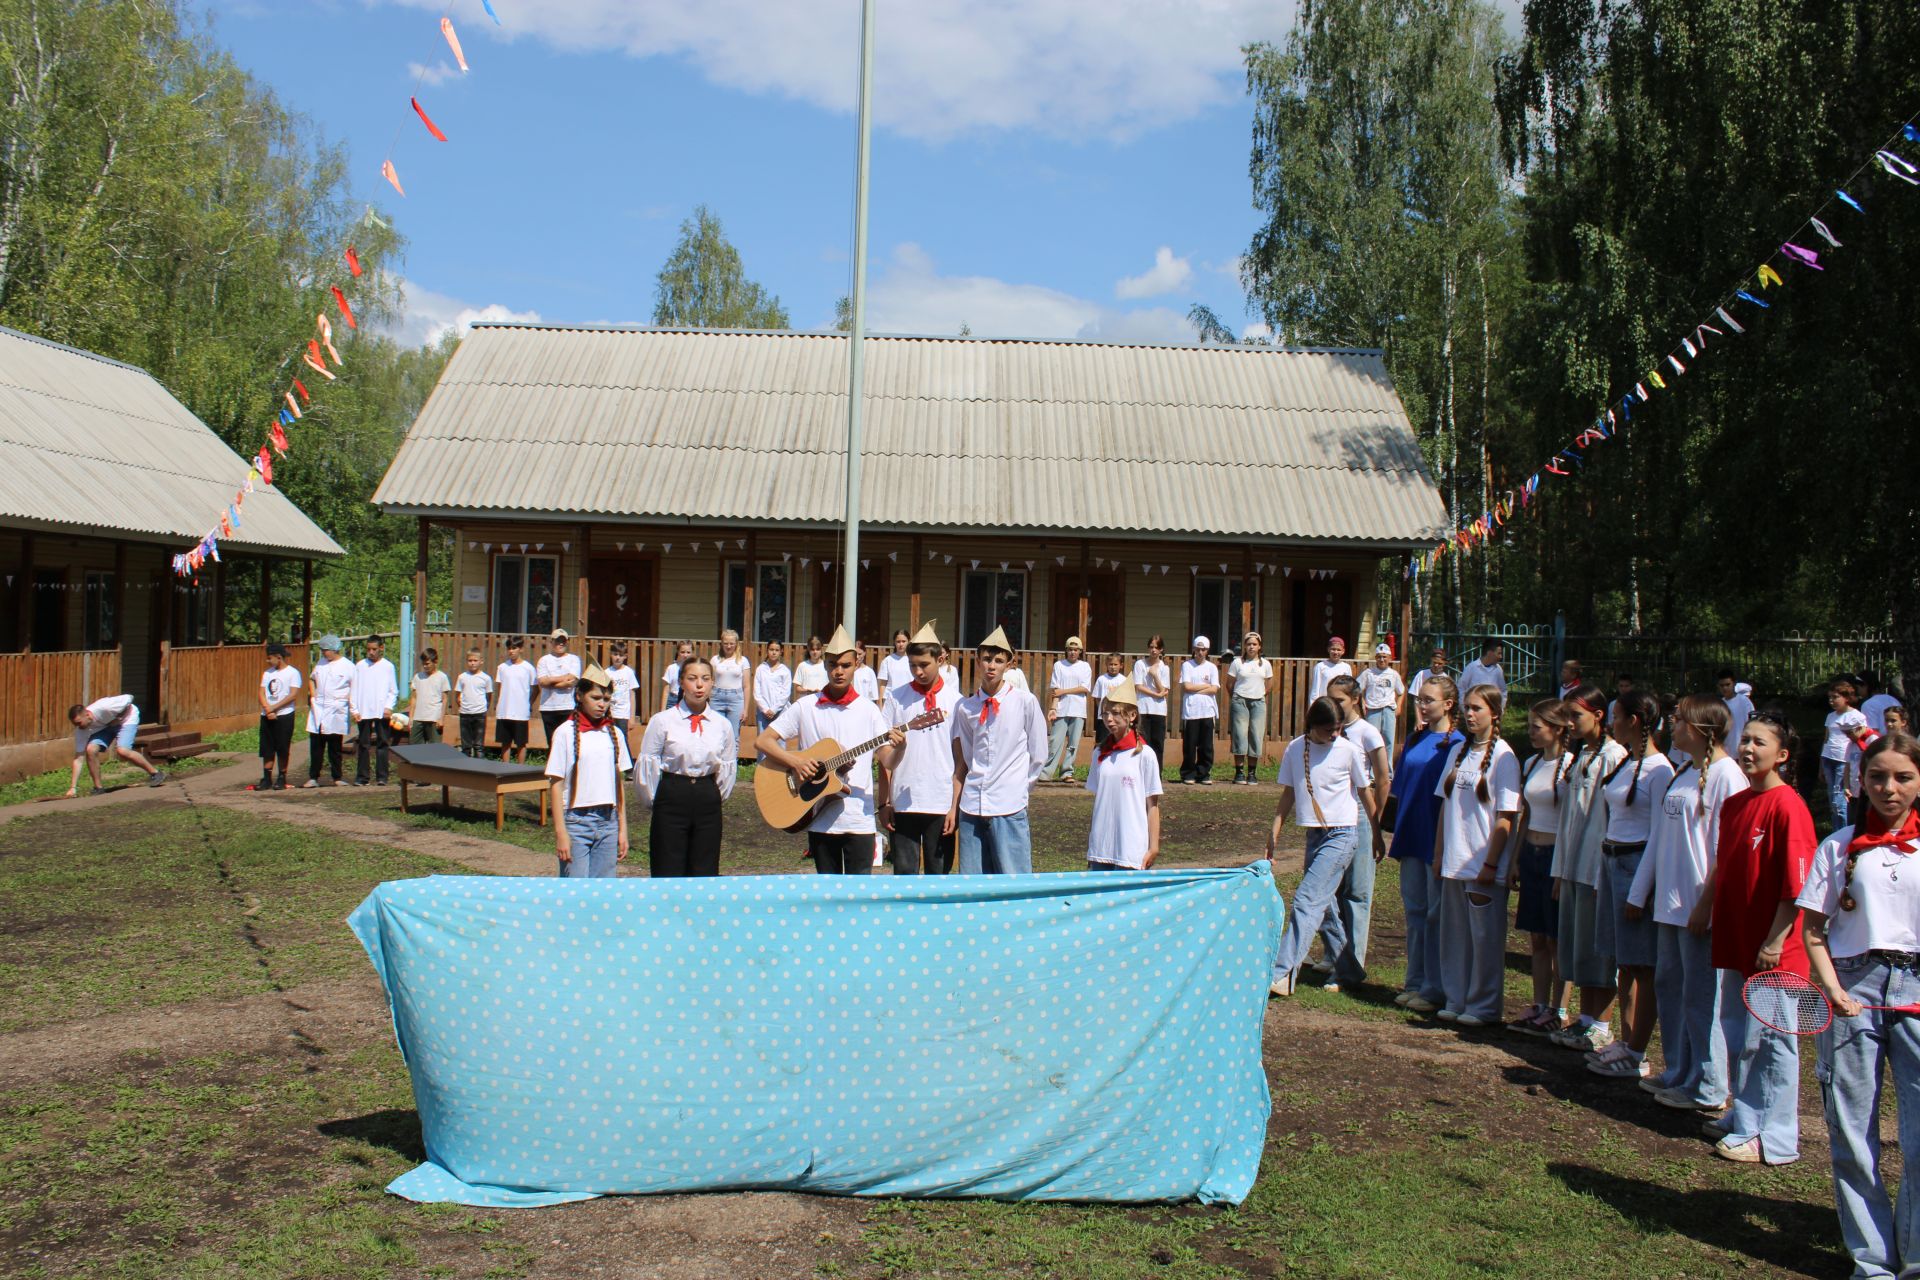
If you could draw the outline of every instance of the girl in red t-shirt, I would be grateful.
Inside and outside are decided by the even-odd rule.
[[[1749,783],[1749,790],[1730,796],[1723,806],[1713,887],[1712,961],[1721,972],[1721,1025],[1728,1051],[1730,1107],[1724,1119],[1707,1123],[1707,1133],[1718,1138],[1715,1154],[1740,1163],[1786,1164],[1798,1159],[1799,1038],[1770,1030],[1749,1013],[1743,999],[1743,984],[1752,974],[1779,967],[1804,976],[1809,968],[1800,935],[1800,911],[1795,901],[1808,875],[1816,845],[1812,814],[1791,784],[1791,761],[1799,742],[1784,715],[1772,709],[1756,712],[1745,725],[1735,759]]]

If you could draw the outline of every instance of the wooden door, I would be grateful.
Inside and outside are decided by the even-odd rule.
[[[1338,578],[1293,582],[1289,656],[1314,657],[1324,656],[1329,638],[1339,636],[1345,638],[1349,657],[1357,653],[1357,633],[1353,611],[1351,582]]]
[[[588,634],[598,637],[636,637],[656,635],[658,630],[657,561],[652,558],[618,557],[594,557],[590,563]]]
[[[1120,646],[1124,608],[1124,577],[1115,571],[1089,571],[1088,578],[1091,585],[1086,628],[1081,638],[1089,655],[1116,651]],[[1077,570],[1055,570],[1050,597],[1050,632],[1043,640],[1046,648],[1063,650],[1066,639],[1079,631],[1079,575]]]
[[[888,617],[886,560],[871,560],[859,573],[859,588],[854,640],[864,645],[890,647],[892,629]],[[831,567],[816,561],[813,613],[813,632],[826,641],[840,621],[842,587],[840,579],[841,562],[835,559]]]

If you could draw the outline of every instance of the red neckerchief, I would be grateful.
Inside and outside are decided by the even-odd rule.
[[[989,695],[983,687],[980,692],[983,701],[980,716],[980,726],[984,728],[996,714],[999,708],[998,696],[994,695]]]
[[[610,724],[610,716],[604,716],[597,721],[590,719],[582,712],[576,710],[573,719],[575,723],[577,735],[582,735],[586,733],[606,730]]]
[[[1103,761],[1112,755],[1125,750],[1130,750],[1141,745],[1141,741],[1136,732],[1130,728],[1126,734],[1116,739],[1112,739],[1109,744],[1098,751],[1099,760]]]
[[[1888,830],[1885,819],[1876,808],[1869,806],[1867,817],[1860,832],[1854,836],[1847,849],[1848,854],[1857,854],[1871,848],[1906,843],[1920,837],[1920,806],[1909,810],[1899,830]]]
[[[924,692],[925,698],[925,711],[931,712],[937,709],[936,696],[944,687],[944,679],[937,674],[934,683],[923,691],[917,683],[913,686],[916,692]]]
[[[818,696],[818,704],[825,705],[848,706],[859,696],[857,689],[850,681],[843,696],[836,697],[829,689],[824,689]]]
[[[701,731],[702,724],[705,713],[695,713],[688,710],[689,723],[690,729],[697,734]]]

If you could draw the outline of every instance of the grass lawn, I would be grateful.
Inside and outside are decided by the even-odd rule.
[[[1337,996],[1310,988],[1270,1009],[1265,1054],[1275,1106],[1259,1182],[1240,1207],[799,1201],[841,1215],[845,1226],[800,1228],[778,1265],[743,1263],[760,1237],[719,1235],[669,1247],[631,1223],[748,1218],[768,1197],[670,1197],[511,1213],[415,1207],[381,1189],[423,1155],[408,1079],[345,915],[377,880],[458,869],[400,848],[332,838],[305,807],[339,805],[398,818],[392,789],[290,795],[284,822],[198,805],[112,806],[81,827],[63,814],[0,827],[0,925],[12,935],[0,973],[0,1274],[23,1275],[322,1277],[615,1274],[658,1261],[648,1275],[830,1275],[876,1277],[1531,1277],[1584,1271],[1657,1276],[1844,1276],[1814,1093],[1803,1096],[1803,1161],[1785,1169],[1750,1169],[1712,1160],[1690,1117],[1658,1108],[1639,1090],[1584,1073],[1573,1054],[1499,1032],[1457,1035],[1392,1007],[1404,942],[1392,865],[1379,880],[1369,984]],[[1164,843],[1169,863],[1240,862],[1261,849],[1275,794],[1267,788],[1172,789]],[[208,999],[255,1001],[228,1042],[183,1037],[128,1052],[110,1016],[177,1018],[184,1032],[210,1017]],[[797,870],[795,838],[765,832],[743,790],[728,809],[727,869]],[[1088,797],[1043,789],[1032,806],[1041,864],[1079,866]],[[79,1018],[66,1069],[37,1074],[4,1065],[44,1052]],[[352,1015],[317,1023],[309,994],[338,990]],[[1524,1000],[1523,955],[1510,941],[1509,993]],[[97,1056],[97,1069],[74,1069],[73,1054]],[[585,1259],[609,1239],[626,1251]],[[491,836],[478,817],[460,830]]]
[[[63,795],[70,782],[70,767],[64,767],[0,785],[0,807]],[[131,765],[112,758],[102,764],[102,785],[111,788],[144,784],[145,774]],[[257,727],[208,738],[218,752],[239,752],[257,754],[259,744]],[[163,765],[170,777],[185,777],[208,768],[224,765],[227,761],[202,755]],[[84,768],[79,781],[80,794],[85,794],[92,784]]]

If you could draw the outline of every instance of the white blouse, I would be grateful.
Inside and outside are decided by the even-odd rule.
[[[742,653],[736,652],[733,658],[726,658],[716,653],[710,659],[714,677],[714,689],[719,690],[744,690],[747,678],[752,668],[752,662]]]
[[[784,664],[770,665],[764,662],[755,670],[754,683],[754,699],[758,713],[770,719],[779,714],[787,705],[791,699],[793,688],[793,675]]]
[[[635,780],[652,804],[663,773],[692,777],[714,776],[723,800],[731,795],[737,774],[737,748],[728,718],[709,707],[702,715],[698,730],[692,725],[693,715],[684,703],[657,712],[647,723],[635,769]]]

